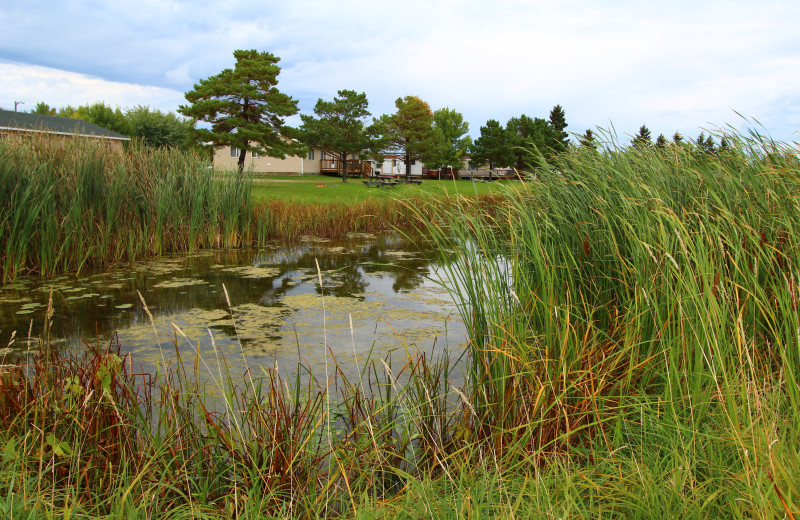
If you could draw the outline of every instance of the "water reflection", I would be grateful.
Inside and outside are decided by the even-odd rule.
[[[174,359],[176,346],[186,360],[198,352],[204,360],[215,359],[218,351],[237,366],[262,364],[294,367],[298,354],[317,370],[325,365],[325,344],[344,368],[371,355],[381,357],[394,350],[425,350],[459,347],[464,341],[464,329],[446,292],[429,278],[436,267],[408,242],[397,235],[354,235],[335,241],[307,239],[290,245],[275,244],[258,251],[212,251],[142,262],[123,269],[49,279],[21,279],[0,289],[0,347],[12,343],[1,352],[5,357],[25,354],[29,329],[33,338],[41,332],[51,290],[54,311],[50,336],[70,348],[80,348],[82,341],[109,342],[116,331],[123,350],[132,352],[134,363],[151,370],[158,359]],[[139,299],[140,292],[148,308]]]

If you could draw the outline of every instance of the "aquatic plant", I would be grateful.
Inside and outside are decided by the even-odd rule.
[[[46,345],[30,365],[6,367],[0,379],[0,510],[15,515],[161,517],[230,518],[297,517],[515,517],[624,518],[671,517],[798,518],[800,467],[800,343],[798,227],[799,166],[796,149],[752,134],[727,136],[728,148],[715,154],[699,153],[690,145],[624,149],[609,141],[601,150],[573,149],[549,163],[544,159],[526,182],[490,204],[459,198],[408,205],[409,219],[420,223],[448,260],[443,272],[470,333],[465,385],[453,388],[450,361],[413,357],[395,364],[380,360],[358,367],[360,377],[348,379],[339,360],[326,350],[327,372],[315,378],[298,370],[291,381],[272,369],[253,367],[243,375],[229,373],[222,358],[186,354],[179,330],[172,331],[173,360],[155,375],[133,374],[132,360],[94,346],[76,363]],[[102,464],[106,452],[118,464]],[[213,376],[205,386],[200,371]]]

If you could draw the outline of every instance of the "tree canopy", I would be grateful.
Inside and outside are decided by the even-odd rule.
[[[188,143],[190,132],[193,128],[191,122],[179,117],[172,113],[164,113],[159,110],[140,105],[126,111],[130,126],[130,137],[139,139],[147,145],[160,148],[166,147],[185,148]]]
[[[428,103],[416,96],[407,96],[396,100],[397,113],[382,116],[379,121],[380,131],[386,140],[387,145],[393,150],[402,154],[404,158],[406,179],[410,178],[412,161],[420,160],[424,162],[428,161],[435,156],[440,143],[439,136],[433,127],[433,114]]]
[[[433,127],[438,136],[438,147],[434,156],[427,161],[429,167],[438,169],[449,166],[456,170],[460,169],[463,158],[467,153],[472,143],[472,139],[468,134],[470,125],[464,120],[463,115],[455,110],[446,107],[433,112]]]
[[[486,124],[480,128],[480,136],[476,139],[471,148],[471,162],[476,165],[489,164],[489,168],[492,169],[497,165],[507,166],[514,163],[515,158],[507,130],[502,127],[498,121],[491,119]]]
[[[68,105],[58,110],[57,116],[83,120],[97,125],[107,129],[130,137],[131,131],[131,127],[130,122],[123,111],[119,107],[113,108],[100,101],[94,103],[80,106],[76,108]],[[42,110],[48,106],[42,102],[43,107],[37,104],[37,109]]]
[[[361,156],[367,150],[376,150],[382,146],[380,140],[376,139],[376,130],[374,125],[365,127],[366,118],[371,115],[368,109],[368,101],[365,93],[357,93],[352,90],[338,90],[338,97],[334,97],[333,101],[324,101],[319,98],[313,110],[317,117],[306,115],[301,115],[302,125],[298,130],[298,137],[307,144],[330,150],[336,153],[339,157],[342,170],[342,181],[347,182],[347,163],[349,155]]]
[[[192,133],[198,140],[211,142],[215,147],[232,146],[240,150],[238,164],[239,172],[243,170],[247,151],[284,159],[288,155],[302,155],[306,146],[289,139],[288,130],[284,125],[284,118],[298,113],[297,101],[277,89],[280,59],[269,52],[260,52],[256,50],[236,50],[233,54],[237,62],[233,69],[227,69],[196,84],[185,96],[190,105],[181,105],[177,111],[195,120],[210,123],[211,128],[196,128]]]
[[[559,143],[561,150],[558,151],[564,151],[569,145],[569,136],[565,129],[568,125],[565,117],[565,113],[561,105],[556,105],[551,111],[549,115],[549,121],[550,125],[556,133],[555,138]]]
[[[632,139],[632,145],[635,147],[643,147],[652,145],[651,137],[651,133],[646,125],[642,125],[639,130],[638,134]]]

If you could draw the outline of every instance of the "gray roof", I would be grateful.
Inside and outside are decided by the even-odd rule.
[[[12,111],[0,110],[0,131],[9,130],[39,132],[63,135],[76,135],[86,137],[98,137],[119,140],[130,140],[130,138],[118,133],[79,119],[33,114]]]

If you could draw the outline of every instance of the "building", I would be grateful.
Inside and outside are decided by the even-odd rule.
[[[128,137],[88,122],[78,119],[32,114],[12,111],[0,110],[0,138],[25,138],[26,136],[41,135],[53,136],[59,138],[68,138],[77,137],[101,140],[113,148],[121,150],[124,141],[131,141]]]
[[[278,174],[328,174],[335,175],[341,173],[341,162],[338,156],[332,152],[317,148],[310,148],[305,156],[291,156],[287,155],[285,159],[276,158],[251,152],[246,152],[244,169],[257,173]],[[228,171],[237,170],[240,149],[233,146],[215,148],[213,159],[213,167],[219,170]],[[368,176],[372,174],[373,166],[372,161],[363,161],[352,154],[348,160],[348,172],[350,176]]]

